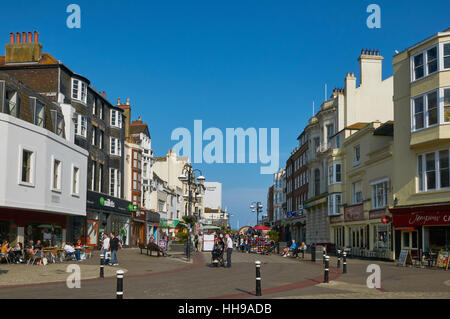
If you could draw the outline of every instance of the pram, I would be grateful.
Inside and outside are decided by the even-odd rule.
[[[220,249],[220,247],[215,246],[212,252],[212,257],[211,262],[214,267],[223,266],[224,266],[224,259],[223,257],[224,253],[223,249]]]

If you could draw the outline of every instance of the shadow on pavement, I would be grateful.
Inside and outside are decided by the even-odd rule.
[[[256,294],[252,292],[251,292],[238,288],[235,289],[240,292],[245,293],[252,296],[256,296]]]

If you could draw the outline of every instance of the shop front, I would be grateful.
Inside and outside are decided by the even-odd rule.
[[[329,217],[331,229],[331,237],[336,247],[341,249],[346,248],[352,256],[359,257],[393,260],[392,247],[392,227],[390,223],[391,220],[387,209],[383,209],[368,211],[364,211],[364,204],[345,206],[343,215]]]
[[[30,211],[2,208],[0,211],[0,241],[8,240],[12,246],[18,242],[25,244],[32,240],[33,241],[41,240],[42,244],[45,246],[56,246],[61,247],[66,239],[66,235],[67,215]]]
[[[149,242],[151,238],[155,239],[156,242],[158,242],[160,238],[158,236],[160,224],[160,214],[153,211],[153,210],[151,211],[147,211],[146,217],[147,233],[147,243]]]
[[[415,206],[405,207],[399,207],[390,209],[392,216],[395,235],[395,255],[398,256],[403,249],[414,251],[422,250],[422,252],[437,252],[441,250],[450,250],[450,204],[444,205]]]
[[[131,220],[133,208],[132,202],[91,191],[87,191],[87,216],[85,220],[87,232],[86,235],[86,244],[90,246],[99,246],[104,234],[109,235],[112,231],[121,241],[124,246],[129,246],[131,240],[129,235],[130,233]],[[73,232],[74,234],[78,231],[74,228]]]
[[[146,212],[144,211],[138,211],[136,212],[132,212],[132,217],[131,238],[131,246],[134,247],[138,247],[140,243],[146,243]]]

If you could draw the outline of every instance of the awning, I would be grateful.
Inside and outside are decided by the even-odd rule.
[[[395,227],[394,230],[404,230],[413,231],[416,229],[413,227]]]

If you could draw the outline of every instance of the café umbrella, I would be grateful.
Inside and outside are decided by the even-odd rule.
[[[258,230],[267,231],[271,229],[263,225],[258,225],[252,228],[255,230]]]

